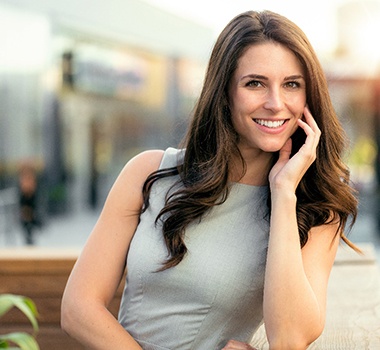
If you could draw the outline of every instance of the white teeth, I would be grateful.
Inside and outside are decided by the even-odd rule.
[[[265,120],[255,119],[254,121],[260,125],[265,126],[269,128],[277,128],[281,126],[285,123],[285,120],[277,121],[273,121]]]

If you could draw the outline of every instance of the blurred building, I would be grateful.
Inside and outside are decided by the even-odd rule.
[[[61,212],[90,206],[96,208],[102,204],[111,185],[125,163],[141,150],[176,146],[181,138],[192,107],[199,92],[213,37],[212,30],[156,8],[140,0],[97,0],[95,5],[93,1],[0,0],[0,146],[0,189],[13,185],[19,164],[26,160],[35,164],[39,171],[50,212]]]
[[[204,71],[214,38],[213,30],[156,8],[141,0],[82,1],[68,0],[62,2],[46,0],[0,0],[0,190],[14,185],[19,164],[25,161],[33,162],[39,171],[49,211],[54,212],[101,206],[110,187],[126,161],[143,149],[176,146],[182,137],[185,126],[201,87]],[[334,104],[348,134],[351,144],[351,152],[347,155],[357,188],[373,190],[380,178],[380,66],[380,50],[373,38],[380,30],[380,6],[378,0],[342,1],[337,13],[337,47],[329,57],[322,57]]]
[[[329,82],[334,104],[338,114],[341,118],[349,137],[351,148],[348,158],[354,182],[364,195],[374,192],[380,183],[380,159],[379,155],[380,143],[380,48],[374,39],[380,31],[380,2],[376,0],[361,0],[343,2],[337,12],[337,45],[334,57],[324,65]]]

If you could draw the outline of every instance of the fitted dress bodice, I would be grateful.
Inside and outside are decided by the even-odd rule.
[[[230,338],[247,342],[260,325],[263,317],[263,288],[269,226],[267,216],[266,198],[269,188],[232,183],[227,200],[221,205],[215,206],[202,217],[201,221],[190,224],[186,230],[184,240],[188,251],[183,260],[175,267],[157,273],[168,256],[160,223],[155,224],[155,218],[164,204],[166,193],[178,179],[177,175],[159,180],[153,185],[150,197],[150,206],[141,216],[140,222],[132,240],[127,259],[127,278],[119,313],[119,322],[136,340],[144,350],[220,350]],[[168,168],[176,165],[181,155],[181,151],[170,148],[165,152],[160,168]]]

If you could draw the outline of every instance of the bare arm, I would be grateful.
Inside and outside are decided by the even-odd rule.
[[[62,300],[62,328],[71,336],[90,349],[136,350],[141,348],[137,343],[123,328],[109,311],[107,307],[112,299],[123,275],[127,253],[138,223],[140,210],[143,202],[142,195],[142,187],[145,180],[150,173],[158,169],[163,153],[162,151],[148,151],[137,156],[126,165],[116,181],[109,194],[102,212],[69,278]]]
[[[324,326],[326,303],[326,294],[328,279],[334,260],[339,240],[335,235],[337,228],[337,224],[325,225],[313,228],[309,233],[309,240],[301,251],[296,216],[296,200],[295,190],[303,175],[315,159],[316,149],[319,140],[320,132],[309,111],[305,109],[306,122],[299,121],[299,126],[303,128],[307,136],[306,142],[297,154],[290,159],[291,141],[286,144],[280,152],[279,160],[272,169],[269,177],[271,189],[272,208],[267,262],[264,292],[264,318],[270,349],[304,349],[320,335]]]

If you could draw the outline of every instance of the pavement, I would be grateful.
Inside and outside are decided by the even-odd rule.
[[[34,230],[34,245],[44,247],[83,247],[96,222],[99,215],[98,211],[88,210],[82,210],[76,212],[58,215],[50,217],[44,220],[42,227]],[[0,232],[0,247],[12,247],[25,245],[23,233],[21,227],[18,223],[14,223],[14,225],[5,232]]]
[[[36,230],[35,235],[35,246],[50,247],[83,247],[99,215],[99,211],[85,209],[63,215],[51,217],[45,222],[41,229]],[[380,233],[377,227],[377,214],[374,209],[376,206],[373,198],[362,198],[359,210],[359,214],[356,222],[352,230],[348,235],[349,239],[355,243],[372,243],[375,248],[378,261],[380,262]],[[22,246],[25,244],[23,234],[20,226],[16,223],[9,225],[6,229],[0,226],[0,247],[9,247]]]

